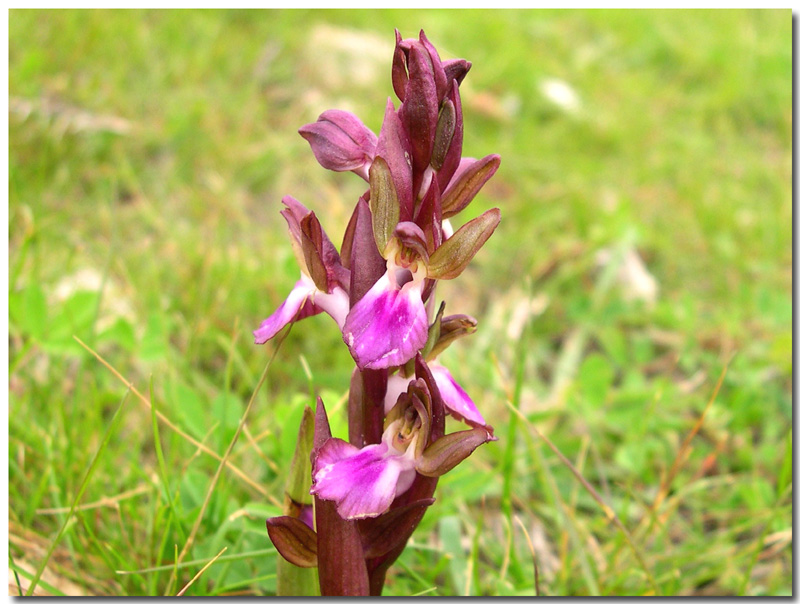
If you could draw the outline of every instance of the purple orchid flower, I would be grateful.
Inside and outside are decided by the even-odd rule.
[[[406,391],[400,394],[396,403],[386,416],[381,443],[366,446],[360,449],[337,438],[330,438],[319,448],[314,465],[312,493],[322,499],[335,501],[341,517],[349,520],[375,517],[387,512],[396,499],[410,489],[417,475],[439,477],[469,456],[481,444],[494,439],[489,431],[482,426],[432,439],[432,429],[434,397],[438,396],[438,390],[429,387],[423,378],[409,381]]]
[[[419,439],[418,431],[412,429],[413,435],[400,419],[391,424],[384,433],[380,444],[370,445],[360,449],[340,439],[332,438],[320,449],[316,464],[315,482],[311,492],[324,499],[336,501],[338,511],[343,518],[352,519],[374,517],[386,512],[395,498],[409,489],[415,477],[416,444]]]
[[[427,256],[424,235],[418,226],[410,222],[399,223],[395,231],[395,235],[386,246],[384,253],[387,265],[385,273],[350,311],[343,326],[343,337],[359,367],[371,369],[380,369],[403,364],[412,358],[425,344],[428,331],[428,316],[422,297],[427,271]]]
[[[272,338],[286,325],[324,311],[332,317],[341,330],[349,309],[349,295],[342,283],[348,283],[348,272],[342,267],[338,253],[323,231],[315,215],[292,197],[286,196],[282,202],[288,207],[281,212],[288,224],[294,252],[301,269],[301,276],[285,300],[276,311],[261,323],[258,329],[253,332],[256,344],[263,344]]]

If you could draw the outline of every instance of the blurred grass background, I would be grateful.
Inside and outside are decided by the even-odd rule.
[[[386,595],[530,595],[536,593],[532,548],[536,559],[539,592],[548,595],[790,595],[792,591],[791,11],[11,11],[9,25],[9,397],[9,560],[22,585],[47,561],[39,591],[111,595],[164,594],[177,556],[193,528],[219,462],[163,423],[157,425],[164,463],[159,464],[151,411],[72,337],[94,348],[182,431],[222,456],[273,348],[253,346],[250,331],[281,302],[299,273],[280,216],[280,197],[289,193],[314,210],[337,242],[364,182],[320,169],[296,129],[329,107],[352,110],[377,132],[388,95],[394,26],[411,38],[423,27],[444,58],[465,57],[474,63],[463,87],[466,156],[503,155],[502,168],[458,222],[498,205],[505,219],[464,276],[439,288],[449,310],[478,317],[479,332],[447,351],[444,361],[494,425],[499,437],[441,480],[437,500],[389,577]],[[276,514],[302,408],[322,393],[340,436],[351,360],[332,321],[322,317],[295,325],[276,358],[231,460],[251,482],[226,469],[214,489],[171,593],[187,583],[207,559],[228,548],[187,594],[274,594],[275,555],[263,519]],[[536,437],[534,428],[551,439],[628,527],[644,563],[565,464]],[[48,557],[79,493],[80,505]]]

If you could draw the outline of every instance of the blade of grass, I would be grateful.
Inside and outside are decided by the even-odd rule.
[[[19,574],[26,579],[31,580],[33,575],[21,568],[10,558],[9,561],[10,566],[15,575]],[[38,579],[37,584],[39,583],[53,595],[61,597],[68,597],[64,593],[48,583],[44,580]],[[22,589],[17,576],[17,584],[20,590]],[[24,594],[20,593],[20,595],[31,595],[29,594]]]
[[[267,548],[248,552],[228,555],[220,557],[220,561],[226,562],[264,557],[269,557],[277,553],[274,548]],[[127,571],[120,570],[114,571],[119,575],[154,573],[175,568],[175,564],[169,564],[144,569]],[[207,563],[211,558],[206,558],[182,562],[178,565],[178,569],[187,568]]]
[[[103,497],[97,501],[80,505],[75,508],[75,512],[107,507],[115,507],[120,502],[150,492],[153,488],[148,485],[142,485],[134,489],[124,492],[112,497]],[[57,508],[45,508],[36,510],[36,514],[41,515],[55,515],[69,512],[70,508],[62,507]]]
[[[195,574],[195,576],[175,595],[180,596],[184,595],[189,588],[210,566],[227,550],[227,546],[222,548],[222,550],[204,566]]]
[[[782,501],[782,497],[777,497],[770,515],[765,524],[760,534],[752,555],[749,562],[737,595],[740,596],[745,596],[754,569],[759,557],[763,550],[765,540],[770,531],[776,516],[781,507]],[[788,489],[784,494],[788,494]]]
[[[235,445],[238,440],[253,404],[266,378],[272,364],[283,343],[291,330],[291,326],[278,339],[270,357],[239,421],[237,428],[217,469],[210,483],[199,513],[178,557],[177,563],[181,562],[189,549],[193,544],[203,519],[212,495],[228,459]],[[169,594],[174,583],[171,578],[164,593]]]
[[[154,445],[158,464],[164,491],[166,495],[168,507],[170,514],[167,520],[167,531],[172,523],[172,520],[175,516],[175,506],[171,491],[170,484],[160,440],[157,417],[157,404],[154,395],[152,377],[149,386],[151,419],[153,431]],[[183,528],[181,522],[175,522],[181,541],[185,539]]]
[[[78,343],[91,354],[121,382],[149,409],[151,405],[150,401],[140,393],[132,383],[125,378],[98,353],[77,337],[73,336]],[[182,430],[172,422],[161,411],[156,411],[157,417],[168,427],[203,452],[209,455],[218,461],[223,460],[220,455]],[[257,483],[238,467],[228,462],[226,466],[248,485],[278,506],[283,505],[262,486]]]
[[[534,435],[545,443],[548,447],[573,474],[597,503],[608,519],[621,531],[656,595],[658,594],[658,589],[654,578],[647,565],[641,552],[635,543],[631,534],[622,523],[615,512],[602,498],[595,489],[555,445],[551,440],[544,435],[518,410],[508,401],[506,401],[507,406],[522,419]]]
[[[732,358],[730,358],[725,364],[711,397],[705,406],[700,416],[693,426],[691,430],[682,443],[670,469],[660,486],[655,500],[652,506],[654,510],[658,509],[665,499],[676,476],[687,456],[690,444],[701,428],[710,409],[715,401],[720,390]]]
[[[32,595],[34,590],[57,545],[63,536],[70,521],[96,467],[99,460],[107,445],[114,430],[117,426],[121,417],[121,412],[131,392],[127,391],[124,395],[111,420],[98,449],[93,458],[67,515],[58,533],[46,552],[44,558],[40,564],[26,594],[28,596]]]
[[[79,515],[82,527],[88,537],[89,543],[93,545],[95,550],[102,560],[108,570],[113,572],[117,566],[114,561],[118,560],[127,563],[130,561],[118,553],[113,545],[106,540],[99,538],[92,526],[93,522],[87,520],[85,515]],[[141,588],[144,589],[144,581],[141,581]],[[118,594],[113,595],[124,595],[124,590]],[[118,585],[114,587],[120,588],[122,586]]]
[[[597,596],[601,595],[599,586],[592,567],[588,559],[577,529],[576,520],[572,511],[566,504],[561,496],[555,479],[547,464],[543,460],[539,451],[538,443],[532,443],[531,450],[538,464],[542,469],[545,476],[545,480],[555,500],[563,524],[571,540],[589,591],[591,596]]]
[[[255,577],[224,585],[214,589],[209,596],[225,596],[226,592],[245,587],[249,587],[260,582],[277,578],[276,577],[276,572]]]
[[[9,564],[12,569],[14,576],[17,589],[17,596],[23,596],[23,592],[21,584],[19,579],[19,575],[17,571],[14,567],[15,567],[12,556],[9,550]]]
[[[530,536],[522,521],[520,520],[519,516],[515,516],[515,519],[523,532],[532,555],[532,560],[534,571],[535,592],[537,597],[540,596],[539,573],[535,549]]]

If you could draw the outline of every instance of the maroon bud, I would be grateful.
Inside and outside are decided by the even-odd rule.
[[[443,62],[443,67],[448,83],[455,79],[458,83],[460,85],[472,66],[471,62],[464,59],[451,59]]]
[[[452,103],[453,107],[453,113],[455,118],[454,125],[453,134],[445,155],[438,170],[438,179],[440,191],[444,191],[460,164],[462,151],[463,137],[463,118],[459,84],[453,79],[445,104]]]
[[[437,92],[437,99],[440,104],[445,96],[450,80],[447,79],[442,62],[435,48],[425,35],[424,31],[420,30],[419,41],[428,53],[429,58],[433,74]]]
[[[376,135],[354,115],[348,112],[339,110],[329,110],[322,113],[316,122],[301,127],[298,132],[308,141],[317,160],[324,168],[336,171],[352,171],[368,181],[368,170],[374,156],[377,140]]]
[[[394,52],[392,67],[392,80],[393,88],[400,101],[404,101],[406,88],[408,82],[407,63],[407,58],[406,53],[401,47],[402,38],[399,30],[395,29],[396,44]]]
[[[409,135],[412,151],[412,163],[415,179],[414,185],[415,189],[419,187],[418,177],[421,183],[421,176],[430,163],[439,110],[439,106],[433,74],[423,49],[413,46],[409,53],[409,80],[406,92],[406,97],[399,111],[399,116]]]
[[[375,154],[385,159],[392,177],[400,210],[399,219],[401,221],[412,219],[413,209],[411,143],[392,102],[388,98],[383,122],[377,144]]]

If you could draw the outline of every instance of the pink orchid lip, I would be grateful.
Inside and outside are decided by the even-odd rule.
[[[361,449],[337,438],[330,438],[320,449],[315,464],[311,493],[323,499],[335,501],[340,515],[347,520],[380,516],[387,511],[396,497],[408,490],[416,476],[413,441],[405,452],[396,451],[389,445],[396,431],[395,422],[384,434],[381,444],[369,445]]]
[[[398,289],[393,286],[388,270],[349,312],[343,326],[343,338],[360,368],[378,369],[401,365],[411,359],[424,345],[427,339],[428,323],[426,309],[421,297],[424,280],[412,280]]]
[[[280,330],[290,323],[318,314],[323,311],[329,314],[336,322],[341,330],[349,309],[349,296],[341,287],[335,286],[329,294],[318,290],[311,279],[303,273],[285,300],[274,313],[262,322],[258,329],[253,332],[256,344],[263,344],[274,337]]]

